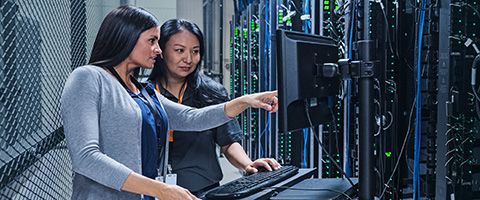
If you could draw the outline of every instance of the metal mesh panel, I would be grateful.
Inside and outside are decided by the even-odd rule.
[[[78,0],[22,0],[14,1],[0,0],[0,116],[0,189],[0,199],[69,199],[71,194],[71,163],[65,143],[59,111],[60,106],[59,101],[65,81],[73,67],[86,64],[86,1]]]

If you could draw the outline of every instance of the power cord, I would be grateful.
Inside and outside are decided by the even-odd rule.
[[[309,112],[309,106],[307,101],[309,100],[305,99],[305,109],[307,118],[313,134],[318,143],[319,143],[322,150],[328,157],[332,162],[340,171],[342,174],[348,181],[351,185],[352,187],[355,185],[352,180],[348,177],[344,171],[333,158],[326,150],[324,147],[323,143],[321,141],[318,137],[316,133],[315,129],[311,120]]]
[[[416,97],[413,101],[410,112],[408,123],[408,127],[406,135],[401,148],[400,152],[398,156],[398,160],[397,160],[393,170],[387,182],[386,184],[385,182],[385,187],[380,196],[379,199],[382,199],[387,189],[387,188],[391,187],[389,185],[392,180],[393,180],[393,176],[394,176],[398,168],[401,158],[406,146],[406,144],[410,136],[411,130],[410,132],[411,126],[411,120],[414,108],[416,107],[414,107],[416,104]]]

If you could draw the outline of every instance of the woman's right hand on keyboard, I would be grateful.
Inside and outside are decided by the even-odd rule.
[[[281,166],[275,159],[271,158],[261,158],[254,161],[250,164],[246,166],[245,170],[247,173],[248,174],[256,173],[258,172],[260,168],[264,168],[266,170],[270,171],[279,169]]]

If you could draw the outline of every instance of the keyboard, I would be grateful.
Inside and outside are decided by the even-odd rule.
[[[240,178],[226,184],[218,187],[207,192],[205,196],[208,199],[236,199],[245,197],[255,193],[267,187],[271,186],[284,180],[298,173],[298,167],[294,166],[283,166],[279,169],[274,171],[268,171],[260,172],[246,176]]]

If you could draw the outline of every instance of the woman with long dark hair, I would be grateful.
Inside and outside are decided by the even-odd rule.
[[[159,175],[166,174],[162,164],[163,153],[167,148],[166,136],[169,129],[188,131],[195,130],[204,130],[224,124],[249,107],[260,107],[270,111],[277,111],[276,91],[243,96],[223,104],[214,105],[201,109],[196,109],[169,101],[150,87],[138,83],[132,75],[134,70],[140,67],[149,69],[153,68],[156,58],[161,52],[158,43],[160,28],[158,21],[148,12],[140,8],[129,6],[122,6],[108,13],[102,24],[96,38],[88,65],[76,68],[67,79],[61,98],[61,110],[65,134],[74,172],[72,199],[140,199],[142,194],[143,199],[197,199],[188,190],[174,185],[169,185],[154,179]]]
[[[165,22],[161,27],[159,45],[163,51],[150,76],[149,80],[159,93],[172,101],[197,108],[201,108],[212,105],[225,102],[229,100],[226,89],[221,85],[202,73],[200,66],[205,48],[202,33],[197,25],[187,20],[179,19],[172,19]],[[248,173],[256,173],[258,167],[263,167],[268,170],[277,169],[281,167],[275,159],[264,158],[253,161],[248,157],[240,144],[243,134],[236,119],[215,128],[203,131],[170,131],[170,154],[169,159],[172,169],[172,173],[177,174],[177,184],[189,190],[198,197],[210,189],[218,186],[223,176],[216,152],[216,145],[220,146],[222,151],[226,157],[235,167]]]

